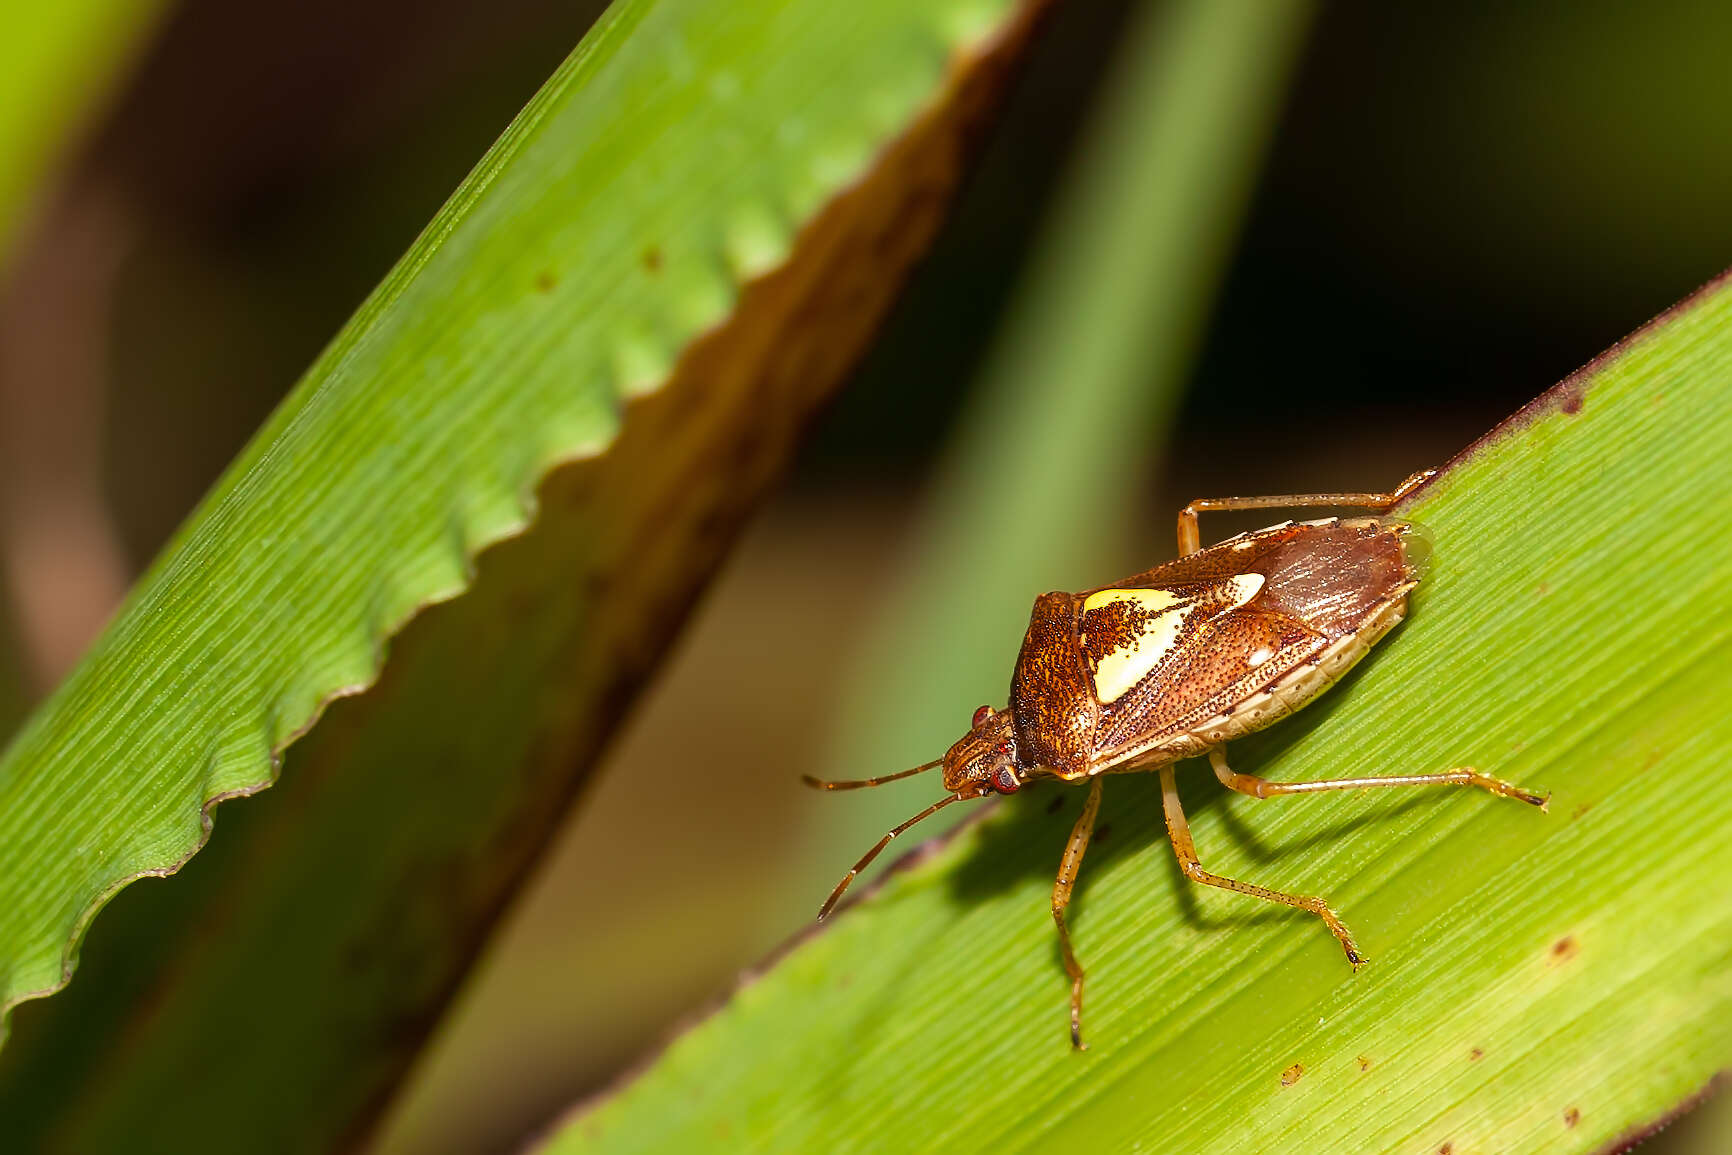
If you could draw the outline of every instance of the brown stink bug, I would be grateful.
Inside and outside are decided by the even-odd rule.
[[[806,781],[825,790],[873,786],[941,766],[946,796],[884,836],[837,885],[818,915],[828,915],[851,882],[895,837],[952,802],[1014,792],[1034,779],[1089,783],[1087,799],[1061,859],[1051,906],[1070,980],[1070,1039],[1079,1049],[1083,972],[1073,953],[1064,915],[1098,812],[1104,774],[1158,770],[1169,838],[1187,879],[1309,911],[1323,919],[1356,970],[1365,960],[1347,928],[1324,900],[1271,890],[1209,873],[1198,860],[1174,783],[1173,763],[1206,755],[1220,780],[1232,790],[1259,798],[1363,788],[1432,785],[1472,786],[1543,808],[1549,799],[1464,767],[1433,773],[1300,782],[1274,782],[1229,768],[1223,746],[1304,706],[1340,677],[1403,617],[1420,573],[1409,551],[1415,535],[1409,523],[1385,517],[1287,522],[1200,548],[1199,512],[1308,507],[1367,508],[1383,515],[1434,474],[1426,470],[1387,494],[1318,494],[1196,500],[1179,513],[1179,559],[1118,582],[1081,593],[1048,593],[1037,599],[1012,679],[1009,709],[978,708],[969,731],[940,759],[901,773],[859,781]]]

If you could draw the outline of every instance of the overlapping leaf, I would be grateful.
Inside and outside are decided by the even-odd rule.
[[[933,228],[966,135],[1038,6],[976,0],[860,6],[666,0],[617,4],[514,124],[171,543],[97,647],[0,760],[0,1007],[52,991],[68,977],[76,942],[95,910],[129,880],[179,868],[206,838],[213,803],[269,785],[277,758],[331,700],[372,683],[388,639],[423,607],[465,590],[483,547],[520,533],[540,507],[536,531],[484,555],[475,592],[414,622],[375,691],[337,708],[292,755],[283,790],[223,816],[223,834],[180,880],[126,899],[98,931],[92,978],[22,1021],[0,1088],[10,1134],[73,1150],[107,1149],[122,1141],[222,1148],[269,1133],[283,1147],[321,1146],[365,1123],[420,1041],[490,922],[754,497],[772,476],[818,397],[837,381]]]

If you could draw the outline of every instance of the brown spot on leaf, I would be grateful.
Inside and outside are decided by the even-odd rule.
[[[1471,1048],[1469,1056],[1470,1061],[1477,1061],[1484,1057],[1484,1050],[1478,1047]]]
[[[1563,390],[1559,400],[1559,408],[1561,412],[1572,416],[1580,413],[1584,405],[1585,391],[1578,382],[1576,387]]]
[[[1282,1087],[1289,1087],[1295,1084],[1304,1074],[1304,1069],[1301,1064],[1295,1063],[1283,1071],[1280,1077]]]
[[[1573,808],[1571,816],[1572,820],[1581,818],[1592,809],[1592,803],[1584,802]]]
[[[1369,1070],[1372,1064],[1370,1059],[1363,1055],[1358,1055],[1356,1060],[1360,1070],[1363,1073]]]
[[[663,264],[663,254],[658,246],[652,245],[644,250],[641,259],[644,269],[651,273],[659,272]]]
[[[1453,1149],[1453,1144],[1449,1142],[1444,1142],[1438,1149],[1438,1155],[1452,1155]]]
[[[557,279],[551,271],[543,270],[536,275],[534,284],[537,291],[544,294],[551,292],[557,285]]]
[[[1556,941],[1551,948],[1550,953],[1551,960],[1555,963],[1568,962],[1578,953],[1578,946],[1573,936],[1566,935]]]
[[[1576,1127],[1580,1120],[1580,1112],[1578,1108],[1572,1106],[1566,1109],[1562,1116],[1566,1127],[1571,1128]]]

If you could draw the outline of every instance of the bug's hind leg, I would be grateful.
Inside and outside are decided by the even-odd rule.
[[[1499,779],[1482,774],[1468,766],[1430,774],[1381,776],[1302,782],[1276,782],[1254,775],[1232,771],[1222,749],[1209,751],[1209,759],[1217,776],[1229,789],[1258,798],[1354,789],[1436,785],[1477,787],[1499,796],[1515,799],[1545,810],[1551,794],[1540,795]]]
[[[1079,1050],[1086,1049],[1081,1041],[1080,1022],[1084,974],[1074,954],[1065,918],[1065,911],[1070,901],[1082,859],[1091,838],[1101,798],[1102,780],[1096,776],[1091,782],[1083,810],[1073,828],[1055,883],[1052,900],[1052,914],[1058,929],[1066,971],[1072,982],[1070,1006],[1070,1034],[1073,1047]]]
[[[1198,499],[1187,505],[1178,515],[1178,545],[1181,558],[1197,552],[1200,547],[1198,513],[1212,511],[1219,512],[1279,508],[1329,507],[1369,509],[1381,513],[1392,508],[1411,492],[1437,474],[1435,470],[1423,470],[1408,477],[1395,490],[1385,493],[1296,494],[1258,497],[1235,497]]]
[[[1172,765],[1166,765],[1159,770],[1164,809],[1169,836],[1183,873],[1193,882],[1229,890],[1311,912],[1322,919],[1344,950],[1350,963],[1356,969],[1366,961],[1350,932],[1333,910],[1320,898],[1295,895],[1271,890],[1213,874],[1203,869],[1198,859],[1176,788]]]

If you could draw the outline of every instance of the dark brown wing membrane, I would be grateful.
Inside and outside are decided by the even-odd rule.
[[[1293,617],[1332,640],[1359,631],[1368,614],[1414,576],[1406,560],[1402,541],[1407,526],[1398,522],[1355,521],[1293,528],[1311,530],[1274,546],[1258,562],[1266,579],[1259,604],[1264,608]]]

